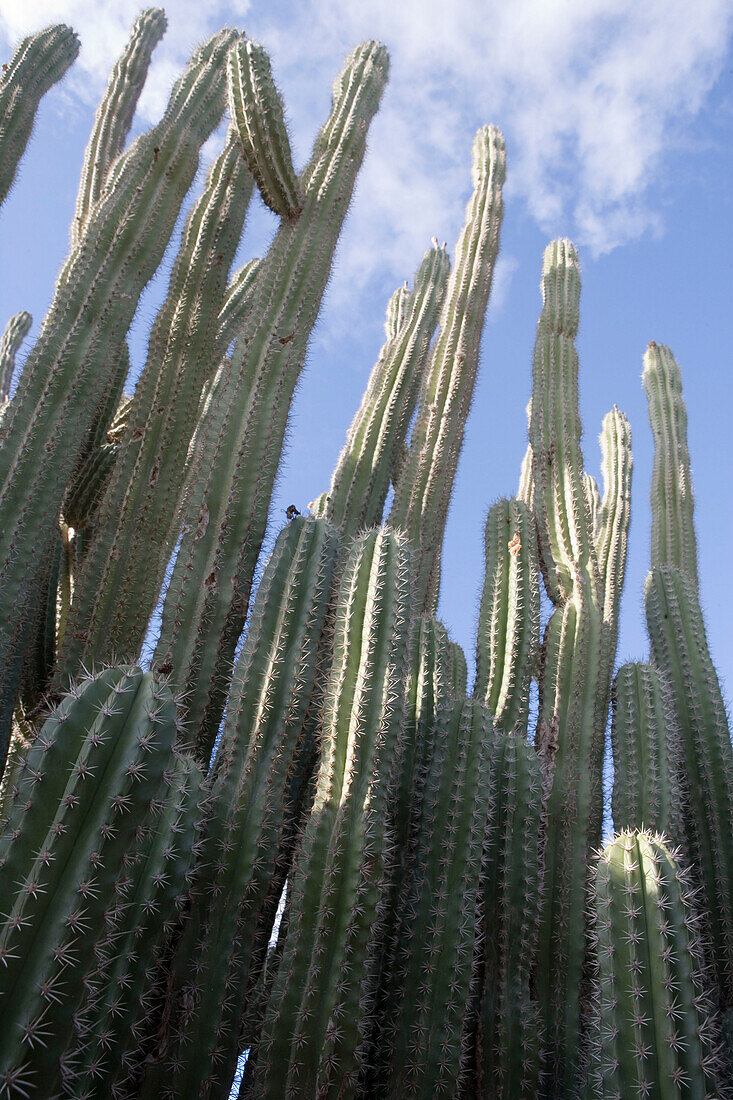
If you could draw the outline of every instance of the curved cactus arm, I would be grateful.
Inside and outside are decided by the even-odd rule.
[[[602,457],[603,499],[593,507],[596,550],[604,601],[604,619],[612,628],[613,636],[612,649],[615,654],[619,615],[619,609],[626,567],[626,556],[631,504],[632,455],[630,426],[624,414],[615,408],[604,417],[600,440]]]
[[[704,903],[701,907],[705,918],[721,1013],[733,1009],[733,746],[721,689],[709,652],[704,623],[694,580],[675,566],[657,566],[647,577],[645,596],[647,622],[653,663],[668,684],[679,724],[685,785],[682,791],[686,850],[690,853],[692,870],[701,888]]]
[[[26,37],[19,45],[0,75],[0,205],[4,201],[12,185],[18,165],[30,137],[38,105],[43,95],[63,77],[78,55],[80,44],[75,33],[70,27],[60,24]]]
[[[658,672],[651,664],[628,663],[619,668],[613,685],[611,737],[614,765],[612,804],[615,831],[646,829],[666,835],[675,845],[684,842],[681,811],[685,779],[678,723],[669,694]]]
[[[385,502],[400,448],[405,440],[416,402],[430,344],[444,295],[450,260],[443,249],[433,247],[425,255],[416,273],[413,292],[408,299],[404,291],[398,290],[387,308],[387,340],[373,369],[361,404],[348,431],[346,444],[340,455],[325,499],[319,503],[319,510],[347,536],[381,522]]]
[[[533,504],[537,520],[540,558],[547,591],[555,604],[561,604],[570,596],[575,573],[580,570],[594,576],[597,571],[593,535],[583,481],[583,459],[581,447],[581,426],[578,408],[578,361],[574,343],[579,319],[580,278],[577,252],[569,240],[557,240],[547,246],[543,260],[542,286],[543,306],[538,326],[533,363],[533,382],[529,434],[532,457]]]
[[[496,127],[483,127],[475,137],[472,153],[472,176],[474,191],[467,207],[465,224],[457,243],[454,262],[441,315],[439,332],[422,385],[410,448],[395,489],[395,496],[389,519],[391,526],[407,531],[417,554],[417,590],[418,610],[434,614],[439,598],[441,549],[451,496],[478,369],[480,342],[498,249],[502,212],[502,187],[505,176],[505,146],[503,137]]]
[[[161,967],[164,945],[187,903],[194,856],[200,852],[202,824],[206,813],[207,792],[200,769],[191,756],[179,754],[166,774],[148,826],[141,829],[139,858],[130,870],[123,912],[118,922],[110,927],[96,948],[96,965],[90,980],[88,996],[76,1022],[74,1039],[66,1057],[74,1069],[74,1087],[80,1094],[120,1096],[129,1085],[129,1077],[139,1068],[135,1048],[155,1020],[153,995]]]
[[[524,503],[517,499],[497,501],[489,511],[485,531],[486,568],[478,622],[475,696],[486,703],[497,727],[506,732],[520,732],[526,736],[529,709],[529,689],[539,650],[540,600],[536,533],[533,517]]]
[[[26,311],[22,311],[9,319],[0,339],[0,405],[9,400],[11,383],[13,378],[17,353],[31,328],[32,322],[32,315]]]
[[[387,342],[398,336],[407,322],[413,307],[413,294],[410,290],[407,282],[401,287],[397,288],[389,300],[386,311],[385,330]],[[437,250],[437,242],[434,242]]]
[[[381,1055],[388,1063],[386,1095],[428,1098],[438,1095],[458,1096],[467,1073],[474,1006],[478,935],[477,930],[483,840],[489,800],[492,724],[488,710],[477,701],[461,700],[439,711],[433,755],[425,762],[421,795],[424,807],[420,832],[416,837],[416,849],[401,898],[402,949],[394,981],[398,991],[382,1043]]]
[[[102,674],[88,686],[75,689],[45,725],[33,742],[0,845],[0,887],[4,901],[4,916],[0,934],[0,953],[4,961],[0,1006],[0,1080],[27,1081],[30,1095],[52,1095],[74,1080],[74,1064],[63,1058],[95,964],[94,949],[123,915],[126,886],[135,857],[136,836],[160,790],[177,732],[177,713],[169,690],[156,686],[151,675],[134,668],[119,668]]]
[[[597,482],[593,476],[586,472],[583,472],[583,482],[585,497],[590,519],[590,526],[597,541],[599,533],[598,527],[600,520],[601,506],[602,506],[600,493]]]
[[[645,832],[623,832],[612,840],[599,856],[593,875],[592,904],[599,982],[592,1001],[590,1034],[595,1037],[596,1049],[588,1096],[605,1100],[621,1096],[652,1096],[667,1100],[683,1096],[706,1098],[721,1097],[716,1071],[715,1035],[700,945],[699,931],[690,881],[661,837]]]
[[[263,262],[259,257],[247,262],[232,275],[227,290],[226,296],[220,311],[219,319],[218,342],[227,350],[245,323],[248,311],[251,306],[257,277],[262,268]]]
[[[166,1012],[168,1037],[167,1047],[147,1073],[145,1096],[227,1096],[241,1048],[243,1017],[250,1011],[264,963],[277,905],[288,871],[299,823],[290,793],[291,778],[302,762],[314,764],[305,721],[319,666],[318,645],[326,614],[338,547],[335,532],[323,521],[298,517],[281,532],[260,584],[247,636],[237,664],[224,727],[211,773],[212,801],[205,843],[195,871],[189,917],[173,959]]]
[[[451,667],[451,693],[454,698],[460,698],[466,695],[468,670],[466,658],[462,648],[459,643],[451,640],[449,644],[450,649]]]
[[[283,219],[260,274],[255,302],[237,342],[231,366],[201,428],[196,461],[192,466],[181,544],[163,608],[161,636],[154,657],[155,665],[173,668],[187,694],[188,719],[204,741],[212,744],[223,713],[235,649],[245,621],[253,577],[266,529],[269,506],[281,454],[291,402],[330,273],[333,255],[364,152],[368,126],[376,111],[386,81],[388,60],[384,47],[367,42],[352,52],[335,84],[332,112],[315,144],[312,160],[300,178],[304,207],[298,219]]]
[[[517,493],[517,497],[521,500],[533,511],[534,507],[533,501],[534,483],[532,477],[532,470],[533,458],[531,442],[528,442],[527,448],[523,457],[520,469],[520,475]],[[528,434],[531,423],[532,409],[532,400],[530,397],[526,410],[528,429]]]
[[[313,807],[289,884],[289,924],[283,955],[266,1013],[258,1065],[258,1094],[264,1098],[354,1097],[365,1047],[364,1032],[373,1010],[383,933],[382,908],[390,859],[389,817],[403,728],[411,588],[408,548],[404,539],[384,529],[356,538],[346,564],[336,604],[332,667],[328,678],[322,724],[322,756]]]
[[[212,367],[226,351],[219,338],[219,317],[226,291],[229,268],[238,245],[253,184],[241,156],[235,135],[230,131],[222,151],[209,170],[204,190],[190,213],[172,271],[168,293],[152,327],[146,362],[136,388],[112,474],[95,516],[94,533],[83,562],[59,659],[58,679],[61,684],[83,662],[109,660],[114,654],[137,655],[158,596],[167,563],[166,551],[183,484],[189,444],[196,425],[202,389]]]
[[[97,109],[89,141],[86,148],[71,233],[72,249],[77,245],[86,227],[93,207],[102,193],[111,163],[122,151],[131,127],[136,106],[147,75],[152,53],[164,35],[168,23],[163,9],[149,8],[140,13],[133,25],[130,38],[122,54],[113,68],[103,97]]]
[[[81,454],[116,362],[106,351],[122,341],[136,309],[139,295],[159,264],[183,200],[197,170],[199,149],[222,116],[224,83],[223,62],[235,33],[223,30],[199,50],[175,86],[162,122],[139,138],[115,164],[115,185],[97,206],[75,254],[63,285],[59,287],[37,342],[27,359],[17,391],[0,426],[0,511],[4,517],[0,537],[0,582],[12,614],[0,628],[0,754],[4,759],[10,717],[20,664],[28,638],[29,609],[35,597],[34,583],[65,488]]]
[[[289,140],[285,123],[283,102],[272,76],[270,61],[267,53],[261,45],[247,40],[239,43],[230,53],[228,63],[229,108],[245,159],[266,204],[277,214],[286,218],[292,218],[300,212],[302,205],[299,194],[299,184],[293,166]]]
[[[687,415],[682,393],[682,382],[679,368],[670,349],[652,341],[645,352],[642,379],[648,401],[649,417],[655,444],[651,494],[652,524],[651,547],[651,566],[666,565],[676,566],[691,576],[696,585],[698,581],[696,539],[693,520],[694,504],[689,452],[687,442]]]
[[[539,762],[534,748],[523,737],[510,734],[497,737],[492,754],[490,799],[483,856],[481,921],[482,981],[476,1069],[481,1095],[503,1100],[534,1100],[539,1091],[540,1054],[542,1047],[539,1009],[534,991],[541,880],[542,784]]]

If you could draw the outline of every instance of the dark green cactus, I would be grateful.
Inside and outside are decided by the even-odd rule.
[[[645,832],[623,832],[603,850],[594,869],[592,899],[599,977],[590,1023],[596,1044],[587,1093],[589,1100],[612,1100],[635,1096],[667,1100],[684,1098],[716,1098],[722,1095],[716,1077],[716,1036],[706,984],[694,898],[689,879],[661,838]]]
[[[30,329],[32,322],[31,314],[26,311],[22,311],[10,318],[0,339],[0,412],[3,406],[9,399],[11,383],[14,375],[16,355]]]

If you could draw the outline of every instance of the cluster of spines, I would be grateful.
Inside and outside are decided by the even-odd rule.
[[[647,832],[623,831],[601,852],[594,869],[592,885],[592,922],[599,977],[592,1004],[589,1032],[596,1047],[591,1051],[587,1095],[595,1100],[622,1100],[627,1096],[720,1098],[723,1081],[716,1082],[716,1044],[694,896],[688,876],[662,838]]]
[[[404,538],[382,528],[355,539],[344,569],[336,603],[332,661],[323,706],[320,765],[313,804],[289,883],[289,919],[287,940],[266,1013],[255,1094],[264,1098],[350,1097],[355,1094],[375,1002],[388,876],[393,856],[393,836],[389,820],[403,733],[411,586],[409,551]]]

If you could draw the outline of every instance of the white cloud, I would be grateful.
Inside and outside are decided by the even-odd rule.
[[[352,293],[355,285],[409,276],[432,234],[455,241],[469,189],[469,149],[474,130],[483,122],[496,122],[504,129],[508,148],[507,201],[523,201],[546,235],[569,235],[597,255],[663,226],[648,193],[676,152],[693,141],[693,122],[722,67],[733,22],[730,0],[519,0],[509,4],[483,0],[454,0],[453,5],[420,0],[364,0],[358,5],[332,0],[277,5],[277,19],[267,5],[176,0],[166,5],[171,28],[158,51],[140,111],[150,119],[159,114],[169,86],[192,47],[221,24],[235,22],[269,47],[287,102],[297,158],[304,162],[316,127],[328,110],[330,84],[346,51],[363,37],[378,37],[388,45],[392,57],[391,82],[370,136],[370,151],[360,181],[331,294]],[[84,48],[68,87],[85,102],[94,102],[138,8],[137,0],[109,0],[92,8],[87,0],[6,0],[0,15],[0,34],[10,40],[57,19],[72,23],[79,31]]]

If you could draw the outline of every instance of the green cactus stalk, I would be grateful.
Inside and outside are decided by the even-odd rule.
[[[174,956],[166,1013],[168,1040],[145,1081],[145,1096],[227,1097],[243,1044],[242,1030],[260,978],[278,902],[288,871],[299,824],[299,812],[289,796],[291,778],[303,756],[312,768],[314,753],[307,736],[306,717],[318,670],[318,645],[326,614],[337,549],[336,533],[323,521],[297,517],[281,532],[259,587],[248,634],[237,664],[224,727],[212,771],[211,808],[204,847],[196,868],[189,917]]]
[[[442,309],[439,333],[421,389],[416,422],[408,454],[395,487],[395,496],[388,523],[409,533],[416,555],[417,610],[435,614],[439,597],[441,548],[454,481],[477,374],[481,336],[498,250],[502,212],[502,187],[505,176],[505,148],[503,136],[495,127],[482,127],[474,138],[472,173],[474,191],[466,210],[466,221],[456,246],[455,259]]]
[[[733,1010],[733,749],[721,688],[709,652],[704,623],[694,579],[673,565],[658,565],[647,578],[645,595],[647,623],[653,663],[668,684],[679,724],[684,782],[682,793],[686,848],[690,855],[692,870],[702,890],[704,916],[721,1013]]]
[[[608,624],[609,674],[612,670],[616,651],[620,604],[625,574],[628,534],[630,518],[632,465],[631,434],[627,418],[615,407],[604,418],[600,438],[604,492],[601,500],[597,490],[592,515],[596,552],[603,595],[603,619]]]
[[[0,510],[4,518],[0,541],[0,579],[7,604],[14,611],[0,629],[0,757],[4,759],[12,710],[35,597],[34,578],[42,573],[49,540],[68,481],[81,454],[116,361],[107,357],[108,346],[119,347],[134,314],[140,293],[159,264],[183,200],[197,170],[199,149],[219,120],[223,109],[224,59],[235,33],[223,30],[199,50],[174,88],[163,121],[139,138],[114,165],[114,185],[96,208],[62,285],[58,289],[37,342],[27,359],[17,391],[0,426]]]
[[[0,205],[3,203],[12,185],[18,165],[29,140],[40,99],[54,84],[61,80],[78,55],[80,46],[77,36],[70,27],[58,24],[25,38],[16,49],[10,62],[2,66],[0,77]]]
[[[652,341],[645,352],[642,379],[648,401],[649,417],[655,445],[651,495],[652,515],[651,556],[652,569],[658,565],[670,565],[681,569],[698,584],[697,551],[693,517],[694,505],[689,452],[687,442],[687,415],[682,393],[682,382],[679,368],[670,349]]]
[[[153,51],[165,34],[167,22],[163,9],[150,8],[143,11],[134,22],[129,41],[112,71],[103,97],[97,109],[91,134],[85,152],[81,178],[71,230],[72,249],[78,244],[88,223],[93,208],[103,192],[111,164],[122,151],[131,127],[138,100],[146,79]]]
[[[248,40],[240,42],[231,52],[228,61],[228,85],[230,114],[246,161],[263,199],[273,212],[284,218],[291,218],[298,215],[302,207],[299,191],[299,182],[293,167],[290,143],[285,123],[283,101],[273,79],[268,53],[260,45]]]
[[[153,1019],[152,997],[162,964],[163,946],[178,921],[188,899],[194,856],[199,854],[202,823],[206,813],[206,793],[201,772],[193,758],[182,753],[175,758],[171,771],[163,776],[164,787],[142,841],[140,858],[131,870],[129,886],[124,898],[122,915],[95,949],[98,963],[89,983],[90,991],[75,1026],[75,1043],[66,1057],[74,1072],[74,1088],[79,1094],[103,1100],[111,1095],[116,1100],[128,1094],[137,1069],[136,1049]]]
[[[95,964],[94,946],[107,936],[124,912],[129,868],[134,865],[138,830],[145,825],[161,787],[177,731],[177,713],[169,690],[156,686],[151,675],[134,668],[111,669],[75,688],[46,722],[15,775],[16,787],[0,842],[0,891],[4,906],[0,943],[4,979],[0,992],[0,1081],[7,1095],[53,1096],[65,1081],[73,1087],[75,1064],[64,1056],[72,1036],[74,1022],[90,984]]]
[[[479,615],[474,696],[486,703],[499,730],[526,734],[529,712],[529,689],[539,650],[540,595],[536,536],[533,517],[525,504],[519,499],[502,499],[489,510],[485,531],[486,568]]]
[[[466,658],[462,648],[459,643],[450,640],[451,670],[451,693],[453,697],[460,698],[466,694],[467,686],[467,677],[468,671]]]
[[[618,670],[613,686],[611,740],[613,750],[614,774],[612,801],[613,820],[616,831],[647,830],[666,835],[674,844],[682,843],[684,838],[681,816],[681,793],[685,780],[678,724],[672,702],[658,672],[652,665],[643,663],[627,663]]]
[[[256,279],[262,267],[263,260],[256,258],[249,261],[236,271],[231,277],[224,302],[220,310],[218,340],[224,348],[228,349],[243,325],[252,302]]]
[[[411,588],[409,553],[404,538],[383,529],[357,537],[347,560],[336,604],[332,664],[326,689],[321,735],[322,753],[313,806],[289,883],[289,926],[282,959],[266,1013],[255,1095],[265,1098],[355,1097],[375,996],[383,934],[382,919],[393,840],[388,822],[403,731]]]
[[[236,344],[231,368],[223,375],[216,402],[211,403],[199,436],[196,462],[191,470],[181,543],[163,608],[161,636],[154,657],[155,667],[170,668],[186,692],[188,721],[198,733],[201,758],[208,759],[224,708],[235,648],[245,621],[253,577],[266,528],[268,511],[283,444],[293,392],[303,366],[308,341],[328,280],[333,254],[364,152],[368,125],[376,112],[387,75],[387,54],[382,46],[367,42],[352,52],[335,84],[332,113],[317,140],[311,162],[299,179],[304,208],[298,218],[283,220],[258,278],[256,298]]]
[[[0,339],[0,409],[9,400],[11,384],[15,370],[16,356],[32,325],[32,315],[26,311],[22,311],[10,318]]]
[[[361,405],[354,418],[332,477],[330,489],[311,508],[338,526],[346,537],[381,522],[384,506],[399,453],[404,443],[417,399],[431,341],[444,295],[450,262],[444,249],[433,247],[425,254],[415,276],[413,293],[398,288],[388,306],[385,328],[387,340],[373,369]]]
[[[477,928],[483,840],[489,802],[490,768],[493,727],[488,710],[477,701],[461,700],[442,709],[437,716],[432,755],[424,763],[420,794],[422,804],[421,827],[415,838],[416,850],[400,897],[400,950],[392,977],[394,993],[392,1018],[386,1020],[378,1054],[386,1063],[386,1087],[379,1095],[421,1097],[461,1095],[469,1067],[475,999]]]
[[[479,1095],[504,1100],[534,1100],[538,1095],[542,1042],[539,1007],[534,992],[535,979],[534,968],[539,920],[541,876],[541,852],[542,783],[538,757],[534,749],[523,737],[510,734],[497,737],[491,763],[491,791],[483,859],[481,920],[482,982],[476,1068]]]
[[[86,552],[59,657],[57,680],[62,685],[80,664],[111,659],[115,655],[137,656],[158,597],[168,559],[166,552],[184,481],[189,444],[196,426],[203,384],[227,349],[220,337],[219,318],[226,292],[229,268],[238,245],[253,184],[240,153],[235,135],[231,131],[219,156],[210,169],[203,192],[189,215],[171,276],[168,294],[152,327],[146,364],[140,377],[109,483],[95,516],[94,535]]]
[[[687,874],[680,867],[662,838],[649,833],[625,831],[604,848],[594,870],[592,899],[599,975],[598,990],[593,1000],[592,1023],[597,1047],[587,1095],[594,1100],[615,1100],[619,1097],[643,1096],[661,1100],[679,1100],[683,1097],[710,1098],[722,1096],[717,1080],[714,1037],[693,894]]]

